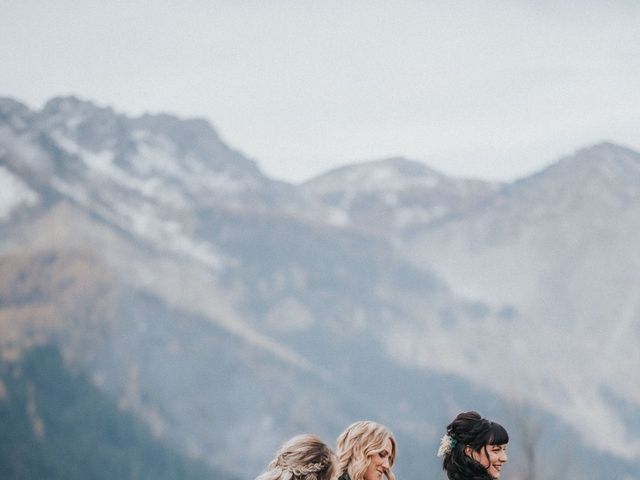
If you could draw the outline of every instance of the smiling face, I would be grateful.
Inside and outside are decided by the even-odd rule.
[[[486,468],[489,475],[494,479],[498,479],[500,477],[502,465],[507,462],[507,456],[506,452],[507,444],[501,445],[486,445],[478,451],[473,450],[469,447],[465,448],[465,453],[477,461]]]
[[[363,478],[365,480],[381,480],[382,476],[387,474],[393,462],[392,458],[393,446],[391,439],[387,438],[381,450],[374,452],[369,456],[369,463],[364,473]]]

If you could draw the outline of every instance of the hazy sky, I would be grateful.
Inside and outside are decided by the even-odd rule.
[[[254,159],[269,176],[297,182],[339,165],[396,155],[417,159],[448,174],[495,179],[510,179],[530,173],[576,149],[607,139],[640,150],[640,1],[592,1],[510,0],[498,1],[254,0],[107,1],[83,0],[0,0],[0,95],[10,96],[37,109],[52,96],[74,94],[131,115],[164,111],[186,117],[198,116],[210,120],[227,143]]]

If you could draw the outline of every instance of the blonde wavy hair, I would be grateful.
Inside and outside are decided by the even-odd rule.
[[[303,434],[294,437],[284,443],[274,458],[269,464],[267,470],[258,476],[255,480],[332,480],[335,471],[336,455],[317,435]]]
[[[372,455],[384,450],[387,439],[391,441],[392,450],[389,454],[389,466],[393,466],[396,456],[396,441],[391,431],[382,425],[372,421],[361,421],[351,424],[339,437],[337,443],[337,455],[338,459],[337,466],[338,475],[342,476],[346,472],[352,480],[364,480],[364,474],[371,460]],[[386,474],[388,480],[396,480],[390,467]]]

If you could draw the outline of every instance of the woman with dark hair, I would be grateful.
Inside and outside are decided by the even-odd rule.
[[[447,433],[442,438],[438,455],[443,457],[443,468],[447,473],[447,477],[451,480],[494,480],[500,477],[502,467],[507,461],[506,447],[509,440],[508,433],[501,425],[483,418],[475,411],[460,413],[447,427]]]

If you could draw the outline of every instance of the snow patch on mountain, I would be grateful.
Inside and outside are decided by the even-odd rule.
[[[32,206],[36,204],[39,198],[37,193],[31,189],[22,181],[8,170],[4,165],[0,165],[0,220],[5,220],[9,219],[13,211],[20,206]]]
[[[149,138],[148,132],[134,132],[134,138],[137,138],[136,150],[130,159],[134,171],[139,175],[145,177],[153,175],[173,179],[192,195],[205,195],[207,191],[223,192],[230,194],[239,193],[245,190],[260,188],[257,179],[251,176],[236,176],[224,170],[205,165],[202,160],[191,153],[180,154],[170,139],[156,136]],[[171,187],[168,183],[165,187]]]
[[[423,228],[477,203],[490,196],[499,188],[500,184],[468,179],[458,179],[446,176],[418,162],[401,158],[392,158],[338,168],[307,182],[300,187],[305,194],[332,209],[332,214],[328,219],[336,225],[349,225],[378,233],[397,240],[417,229]]]
[[[408,162],[402,159],[391,159],[383,163],[376,162],[376,168],[364,168],[361,166],[357,166],[331,174],[327,174],[326,178],[340,179],[343,183],[341,186],[346,185],[352,185],[355,191],[382,191],[386,192],[395,191],[403,191],[410,187],[418,186],[427,189],[435,188],[441,180],[441,176],[427,167],[421,168],[416,168],[415,171],[407,171],[401,168],[405,162],[409,166]],[[420,173],[420,176],[414,176],[413,173]],[[311,183],[318,183],[318,180]],[[327,185],[323,186],[326,190]]]
[[[177,221],[165,220],[160,219],[154,206],[147,204],[143,204],[136,207],[120,203],[114,206],[120,218],[126,219],[128,224],[139,237],[147,240],[161,250],[165,250],[191,259],[213,269],[221,269],[225,264],[222,256],[213,245],[207,242],[193,238],[185,233],[183,225]]]

